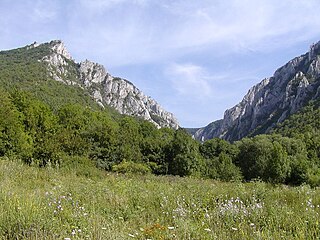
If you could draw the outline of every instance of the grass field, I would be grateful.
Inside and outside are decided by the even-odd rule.
[[[320,189],[313,189],[308,186],[293,187],[283,186],[273,186],[261,182],[243,183],[224,183],[206,180],[165,176],[126,176],[102,172],[93,168],[75,167],[71,169],[64,169],[29,167],[16,160],[12,161],[2,158],[0,162],[0,239],[320,239],[319,215],[320,211]]]

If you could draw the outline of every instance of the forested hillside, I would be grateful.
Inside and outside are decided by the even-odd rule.
[[[30,49],[25,48],[0,52],[0,156],[22,159],[26,164],[43,167],[52,165],[58,167],[82,165],[93,165],[103,170],[127,173],[190,176],[217,179],[224,181],[249,181],[257,179],[273,183],[298,184],[307,183],[313,186],[320,185],[320,170],[319,103],[314,101],[293,115],[271,134],[245,138],[233,143],[217,138],[201,143],[195,140],[183,129],[162,128],[158,129],[155,125],[138,117],[132,117],[121,114],[109,107],[101,107],[91,96],[89,92],[77,84],[69,85],[53,80],[44,62],[36,60],[46,55],[48,50],[46,43]],[[69,79],[76,78],[76,72],[68,71]]]

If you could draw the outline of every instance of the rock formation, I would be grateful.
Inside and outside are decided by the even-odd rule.
[[[54,80],[62,82],[69,85],[76,85],[88,91],[98,104],[103,107],[107,105],[113,107],[122,114],[132,115],[154,123],[158,127],[168,127],[176,129],[179,127],[178,122],[171,112],[170,113],[165,110],[154,100],[151,97],[147,96],[130,82],[122,78],[114,77],[101,65],[87,60],[77,63],[73,60],[62,41],[56,40],[49,43],[44,43],[50,48],[50,54],[44,57],[40,60],[47,64],[47,67],[49,74]],[[37,47],[36,43],[29,46],[30,47]]]
[[[256,85],[252,87],[244,97],[242,101],[230,109],[226,110],[224,114],[224,118],[217,123],[211,124],[204,128],[200,128],[194,135],[197,139],[202,140],[218,137],[231,141],[238,140],[246,136],[269,132],[276,124],[281,122],[291,114],[295,113],[309,101],[319,97],[320,89],[320,42],[312,45],[309,52],[290,61],[282,67],[275,71],[273,76],[265,79]]]

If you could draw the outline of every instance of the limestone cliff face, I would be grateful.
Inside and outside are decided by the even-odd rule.
[[[291,114],[295,113],[309,101],[319,97],[320,91],[320,42],[312,45],[309,52],[290,61],[285,65],[277,70],[272,77],[265,79],[250,89],[241,102],[230,109],[226,110],[224,114],[224,118],[220,122],[218,127],[214,124],[214,132],[210,126],[200,129],[196,132],[195,137],[200,140],[204,140],[217,137],[233,141],[252,134],[265,133],[274,127],[277,123],[281,122]]]
[[[124,114],[140,117],[153,123],[159,127],[170,127],[176,129],[179,127],[178,121],[173,114],[166,111],[153,99],[151,97],[147,96],[130,82],[121,78],[113,77],[102,65],[86,60],[80,63],[75,62],[65,47],[62,41],[58,40],[47,43],[51,53],[39,60],[45,62],[48,66],[48,71],[50,76],[57,81],[59,81],[69,85],[76,85],[88,91],[98,104],[103,107],[107,105],[112,107],[121,113]],[[38,45],[31,45],[28,47],[37,47]]]
[[[117,109],[120,113],[140,117],[151,122],[160,127],[170,127],[176,129],[179,127],[177,120],[173,115],[165,110],[154,100],[151,97],[147,96],[130,82],[124,79],[111,76],[104,68],[103,66],[86,60],[86,61],[80,63],[80,73],[82,82],[91,92],[96,101],[102,105],[108,105]]]

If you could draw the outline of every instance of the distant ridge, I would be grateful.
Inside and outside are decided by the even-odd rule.
[[[319,99],[320,95],[320,42],[312,45],[307,53],[293,59],[283,66],[276,70],[273,76],[262,80],[261,82],[251,88],[240,103],[225,111],[223,119],[214,122],[203,128],[198,129],[193,135],[198,140],[205,140],[217,137],[231,141],[239,140],[244,137],[270,132],[270,130],[309,103],[309,101]]]

